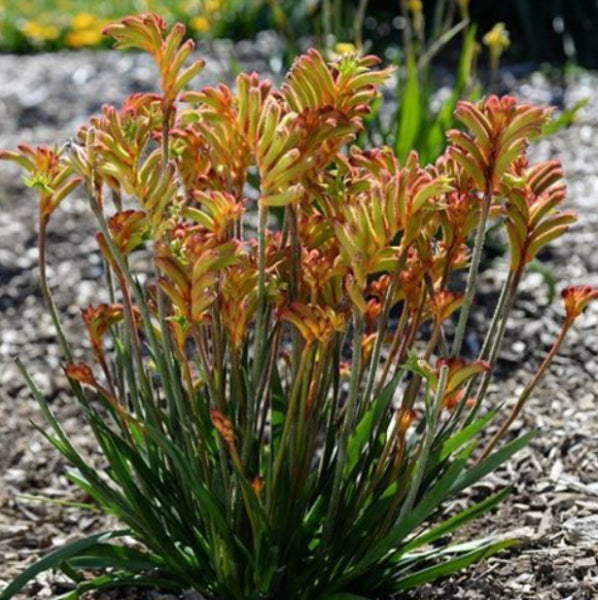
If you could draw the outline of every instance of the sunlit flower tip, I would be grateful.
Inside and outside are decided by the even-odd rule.
[[[368,309],[367,304],[364,298],[362,288],[352,275],[348,275],[345,279],[345,287],[348,295],[355,309],[362,315],[366,313]]]
[[[440,322],[447,320],[452,314],[454,312],[460,308],[464,300],[464,294],[462,293],[447,291],[443,291],[436,293],[431,303],[431,312],[436,319]]]
[[[315,342],[327,343],[333,338],[334,334],[344,330],[346,326],[346,318],[342,313],[336,312],[333,308],[320,306],[311,304],[293,303],[290,307],[281,311],[280,316],[281,319],[289,322],[297,328],[307,344],[311,344]]]
[[[378,334],[376,333],[372,333],[363,337],[362,344],[362,356],[363,362],[367,362],[371,356],[373,350],[374,344]]]
[[[252,480],[251,485],[253,489],[256,496],[260,496],[263,490],[265,483],[264,479],[261,475],[256,475]]]
[[[214,426],[228,445],[233,446],[235,441],[233,428],[231,420],[225,416],[217,409],[212,409],[210,412],[212,422]]]
[[[68,378],[85,384],[94,386],[97,384],[91,368],[88,364],[81,362],[77,363],[70,363],[66,365],[66,374]]]
[[[590,285],[570,285],[563,289],[562,296],[565,306],[566,314],[566,318],[569,323],[573,322],[583,311],[591,301],[598,299],[598,289],[597,289]]]
[[[442,404],[444,408],[446,408],[451,413],[462,401],[466,390],[457,390],[445,394],[442,400]]]
[[[403,436],[407,431],[412,424],[416,417],[415,411],[411,409],[401,409],[398,421],[398,430],[400,435]]]
[[[102,303],[98,305],[91,305],[81,310],[82,317],[88,332],[90,339],[95,350],[100,350],[102,347],[102,339],[111,326],[115,325],[123,319],[124,311],[122,304],[112,304]],[[137,322],[141,317],[137,308],[134,308],[134,317]]]
[[[368,324],[373,325],[381,313],[382,311],[382,303],[376,299],[373,298],[368,301],[366,306],[365,317]]]
[[[432,380],[436,380],[436,374],[433,368],[427,360],[421,358],[416,360],[415,365],[419,371],[427,377],[431,378]]]
[[[146,213],[142,211],[130,209],[128,210],[120,211],[111,216],[108,221],[108,225],[114,241],[122,254],[127,255],[148,239],[150,232],[150,227],[148,222]]]
[[[489,363],[483,360],[479,360],[468,362],[461,358],[440,358],[435,365],[439,374],[442,367],[447,366],[448,370],[447,382],[445,390],[445,394],[449,395],[453,393],[463,384],[468,380],[476,375],[489,371],[491,368]]]
[[[351,368],[351,363],[348,361],[341,361],[339,369],[340,373],[341,377],[342,377],[346,378],[350,376]]]

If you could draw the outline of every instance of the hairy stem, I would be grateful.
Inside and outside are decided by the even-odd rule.
[[[291,271],[290,292],[291,302],[294,302],[298,297],[300,273],[301,249],[298,231],[297,212],[291,204],[288,208],[291,251]],[[291,331],[291,336],[292,348],[291,353],[292,363],[292,370],[295,375],[299,364],[302,342],[301,334],[294,327]]]
[[[411,482],[407,496],[399,514],[399,520],[403,519],[411,510],[423,478],[432,444],[434,439],[434,435],[448,379],[448,367],[444,364],[440,371],[437,390],[432,404],[428,408],[426,430],[420,453],[417,459],[417,469],[414,478]]]
[[[257,388],[261,369],[262,356],[266,335],[266,232],[268,216],[268,208],[264,206],[260,203],[258,209],[258,305],[257,309],[255,341],[253,361],[253,378],[255,387]]]
[[[326,547],[334,530],[340,499],[341,480],[347,457],[347,448],[350,434],[354,426],[360,379],[362,352],[362,342],[364,331],[364,317],[355,311],[354,316],[354,334],[349,393],[345,410],[345,416],[341,431],[338,448],[338,455],[335,470],[331,496],[322,543],[322,548]]]
[[[67,362],[72,362],[73,357],[62,327],[56,306],[51,293],[47,277],[46,251],[47,247],[47,230],[48,218],[40,212],[39,217],[38,244],[39,278],[40,287],[45,304],[50,313],[56,332],[60,349],[62,354]]]
[[[389,320],[390,313],[394,299],[398,286],[400,275],[405,265],[407,258],[407,248],[402,247],[391,280],[384,302],[376,339],[370,361],[370,367],[366,384],[363,396],[363,400],[360,404],[361,411],[368,405],[374,386],[378,369],[380,356]]]
[[[451,357],[457,358],[460,354],[465,334],[466,327],[476,288],[479,266],[481,259],[486,230],[486,226],[488,221],[492,199],[492,191],[488,183],[488,189],[484,197],[482,210],[479,222],[472,255],[472,259],[467,281],[463,305],[462,305],[451,351]]]
[[[512,424],[520,414],[522,409],[548,368],[562,344],[571,325],[571,320],[566,320],[563,325],[560,333],[549,352],[544,359],[539,368],[536,374],[523,391],[518,401],[507,418],[485,448],[478,461],[479,462],[485,459],[504,436]]]

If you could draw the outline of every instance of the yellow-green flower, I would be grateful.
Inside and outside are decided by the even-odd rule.
[[[504,23],[500,22],[495,24],[493,28],[483,36],[483,43],[489,48],[491,68],[494,71],[498,69],[499,61],[502,54],[510,45],[509,33],[506,28]]]
[[[423,41],[424,33],[424,21],[423,4],[422,0],[408,0],[408,8],[412,15],[413,23],[413,27],[419,39]]]
[[[423,11],[423,5],[422,0],[409,0],[408,5],[409,10],[414,14],[421,14]]]
[[[336,54],[341,55],[354,53],[356,52],[356,48],[354,44],[349,42],[338,42],[335,46],[335,50]]]

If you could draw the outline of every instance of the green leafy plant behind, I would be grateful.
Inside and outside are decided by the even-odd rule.
[[[190,92],[187,88],[203,68],[179,24],[168,31],[160,16],[144,14],[123,19],[106,30],[120,48],[137,48],[153,55],[161,78],[161,93],[131,95],[120,109],[108,106],[79,131],[76,141],[60,151],[26,146],[0,154],[25,168],[28,185],[39,191],[39,250],[42,293],[56,326],[73,398],[94,435],[107,467],[98,472],[74,446],[23,365],[19,364],[47,420],[47,438],[72,466],[68,476],[106,512],[119,518],[124,528],[93,535],[56,550],[28,569],[0,594],[7,600],[43,570],[58,569],[73,581],[72,599],[89,590],[128,585],[197,590],[207,599],[256,599],[323,600],[383,597],[443,577],[514,544],[513,540],[454,541],[451,534],[504,499],[505,489],[459,512],[445,513],[447,503],[507,460],[530,440],[534,433],[502,443],[509,425],[522,409],[577,316],[598,293],[586,286],[565,289],[566,316],[561,335],[510,415],[485,407],[484,399],[520,279],[543,245],[565,232],[576,217],[559,207],[566,196],[558,161],[530,164],[526,157],[527,141],[539,135],[551,112],[504,97],[457,103],[456,116],[465,129],[450,131],[448,150],[425,167],[414,152],[401,161],[388,146],[365,151],[352,145],[389,71],[376,69],[378,58],[348,53],[328,65],[314,49],[297,59],[280,90],[255,74],[238,76],[235,90],[223,85]],[[79,186],[87,193],[106,270],[104,302],[81,309],[94,360],[75,363],[50,292],[45,269],[47,229],[58,206]],[[502,294],[479,357],[466,361],[461,355],[486,229],[494,221],[507,231],[511,256]],[[138,252],[151,253],[152,269],[139,273],[132,258]],[[269,225],[272,210],[281,209],[284,217],[280,230]],[[465,291],[454,288],[455,272],[468,271]],[[493,420],[501,425],[489,443],[483,436]],[[249,198],[250,180],[259,187],[258,198]],[[124,543],[125,535],[139,543],[133,548]]]

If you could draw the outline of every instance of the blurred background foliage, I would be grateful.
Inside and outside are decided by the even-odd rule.
[[[489,31],[496,22],[504,22],[513,42],[509,54],[509,60],[522,63],[550,62],[557,65],[571,61],[586,67],[598,67],[598,0],[449,0],[277,0],[0,0],[0,51],[27,52],[65,47],[92,47],[106,45],[100,31],[106,23],[124,15],[149,10],[158,12],[170,21],[181,20],[188,25],[193,35],[205,37],[251,38],[262,29],[276,29],[292,41],[304,36],[322,37],[327,33],[334,34],[336,41],[353,41],[360,36],[368,40],[373,50],[402,45],[404,22],[401,12],[404,5],[412,9],[422,5],[426,35],[433,36],[440,26],[439,15],[466,10],[481,32]]]

